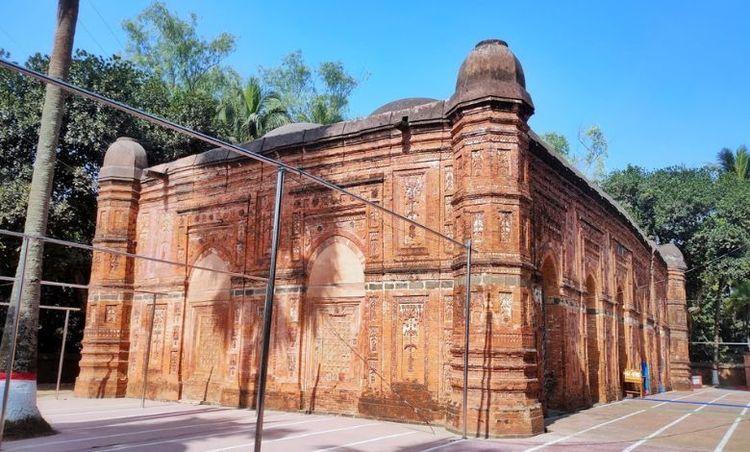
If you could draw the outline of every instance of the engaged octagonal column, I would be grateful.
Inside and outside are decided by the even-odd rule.
[[[129,331],[134,269],[133,258],[102,252],[94,252],[93,258],[79,375],[74,386],[76,395],[88,397],[112,397],[125,396],[129,348]],[[142,170],[148,165],[144,148],[131,138],[120,137],[107,150],[99,177],[99,188],[97,218],[94,245],[131,253],[135,251],[135,230]]]
[[[531,99],[526,91],[523,73],[519,62],[503,41],[489,40],[478,43],[460,68],[455,94],[447,103],[447,114],[452,124],[452,141],[456,191],[453,200],[457,238],[472,239],[473,249],[469,347],[467,420],[469,436],[524,436],[542,433],[544,426],[541,406],[538,400],[539,386],[534,338],[529,319],[531,266],[529,252],[529,218],[530,204],[528,162],[529,141],[527,120],[534,110]],[[462,396],[463,384],[464,303],[466,286],[465,257],[460,257],[455,263],[455,289],[453,369],[453,406],[449,415],[451,428],[462,432],[463,424]]]
[[[682,253],[674,244],[659,245],[659,251],[667,264],[668,269],[667,296],[668,321],[671,334],[669,346],[670,372],[670,379],[672,390],[690,390],[692,387],[690,379],[691,375],[689,353],[689,334],[687,324],[687,314],[685,284],[685,274],[686,266]]]

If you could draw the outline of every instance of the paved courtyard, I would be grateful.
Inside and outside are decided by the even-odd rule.
[[[477,450],[635,450],[711,450],[750,451],[750,392],[706,388],[692,392],[671,392],[640,400],[627,400],[597,407],[548,421],[548,433],[531,438],[502,440],[464,440],[439,427],[403,424],[357,418],[270,411],[266,415],[264,450],[426,451]],[[210,406],[148,401],[145,409],[140,408],[140,401],[132,399],[79,399],[64,391],[59,401],[47,393],[40,397],[40,407],[46,418],[59,433],[53,436],[4,443],[4,450],[76,451],[81,450],[113,451],[117,450],[200,451],[249,450],[253,447],[254,427],[254,411]]]

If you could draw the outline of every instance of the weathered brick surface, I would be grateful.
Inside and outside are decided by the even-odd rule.
[[[462,242],[471,238],[473,248],[467,418],[470,434],[484,436],[525,436],[542,432],[544,410],[571,410],[622,397],[621,371],[649,362],[652,387],[683,389],[688,375],[683,268],[666,262],[621,211],[544,147],[526,124],[534,110],[515,65],[499,42],[480,44],[463,65],[454,98],[361,119],[251,142],[250,149],[280,158]],[[460,247],[355,200],[290,174],[285,185],[267,399],[268,406],[286,409],[343,413],[416,422],[437,421],[456,431],[463,428],[462,401],[466,279],[465,251]],[[264,284],[203,270],[123,258],[121,266],[102,265],[96,253],[91,285],[103,288],[90,296],[78,393],[93,396],[140,395],[151,311],[156,313],[148,370],[149,398],[199,400],[234,406],[254,405]],[[260,277],[267,276],[275,169],[219,150],[152,168],[168,176],[101,184],[97,240],[162,259]],[[152,308],[152,294],[126,292],[129,287],[161,292]]]

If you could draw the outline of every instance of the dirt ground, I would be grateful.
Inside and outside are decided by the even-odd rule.
[[[527,450],[657,450],[707,450],[750,451],[750,392],[706,388],[691,392],[669,392],[642,399],[632,399],[596,407],[576,413],[547,420],[547,433],[532,438],[500,440],[465,440],[439,427],[404,424],[357,418],[271,411],[266,412],[263,449],[289,451],[303,450],[390,451]],[[53,436],[3,443],[3,450],[73,451],[78,450],[112,451],[117,450],[200,451],[250,450],[254,444],[254,411],[211,406],[149,401],[142,410],[139,399],[78,399],[65,390],[57,401],[53,392],[40,395],[39,405],[45,417],[59,433]]]

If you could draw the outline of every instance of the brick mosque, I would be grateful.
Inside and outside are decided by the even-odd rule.
[[[468,426],[472,436],[522,436],[543,433],[545,413],[578,409],[623,398],[623,371],[648,366],[651,391],[690,388],[683,258],[673,244],[658,245],[649,240],[622,208],[551,149],[527,125],[534,108],[520,63],[503,40],[485,40],[476,45],[460,67],[454,93],[449,99],[409,98],[387,103],[365,118],[328,125],[294,122],[242,146],[307,170],[457,240],[473,242],[468,380]],[[196,401],[232,406],[254,406],[265,283],[242,275],[264,277],[268,274],[276,169],[220,148],[149,168],[145,149],[132,138],[120,138],[107,149],[100,177],[95,245],[190,265],[186,267],[98,252],[94,253],[81,361],[74,392],[87,397],[140,397],[146,373],[148,398]],[[452,430],[461,430],[466,276],[465,249],[344,195],[288,173],[283,196],[280,248],[266,401],[269,407],[441,424]],[[144,370],[152,308],[154,316],[148,368]]]

